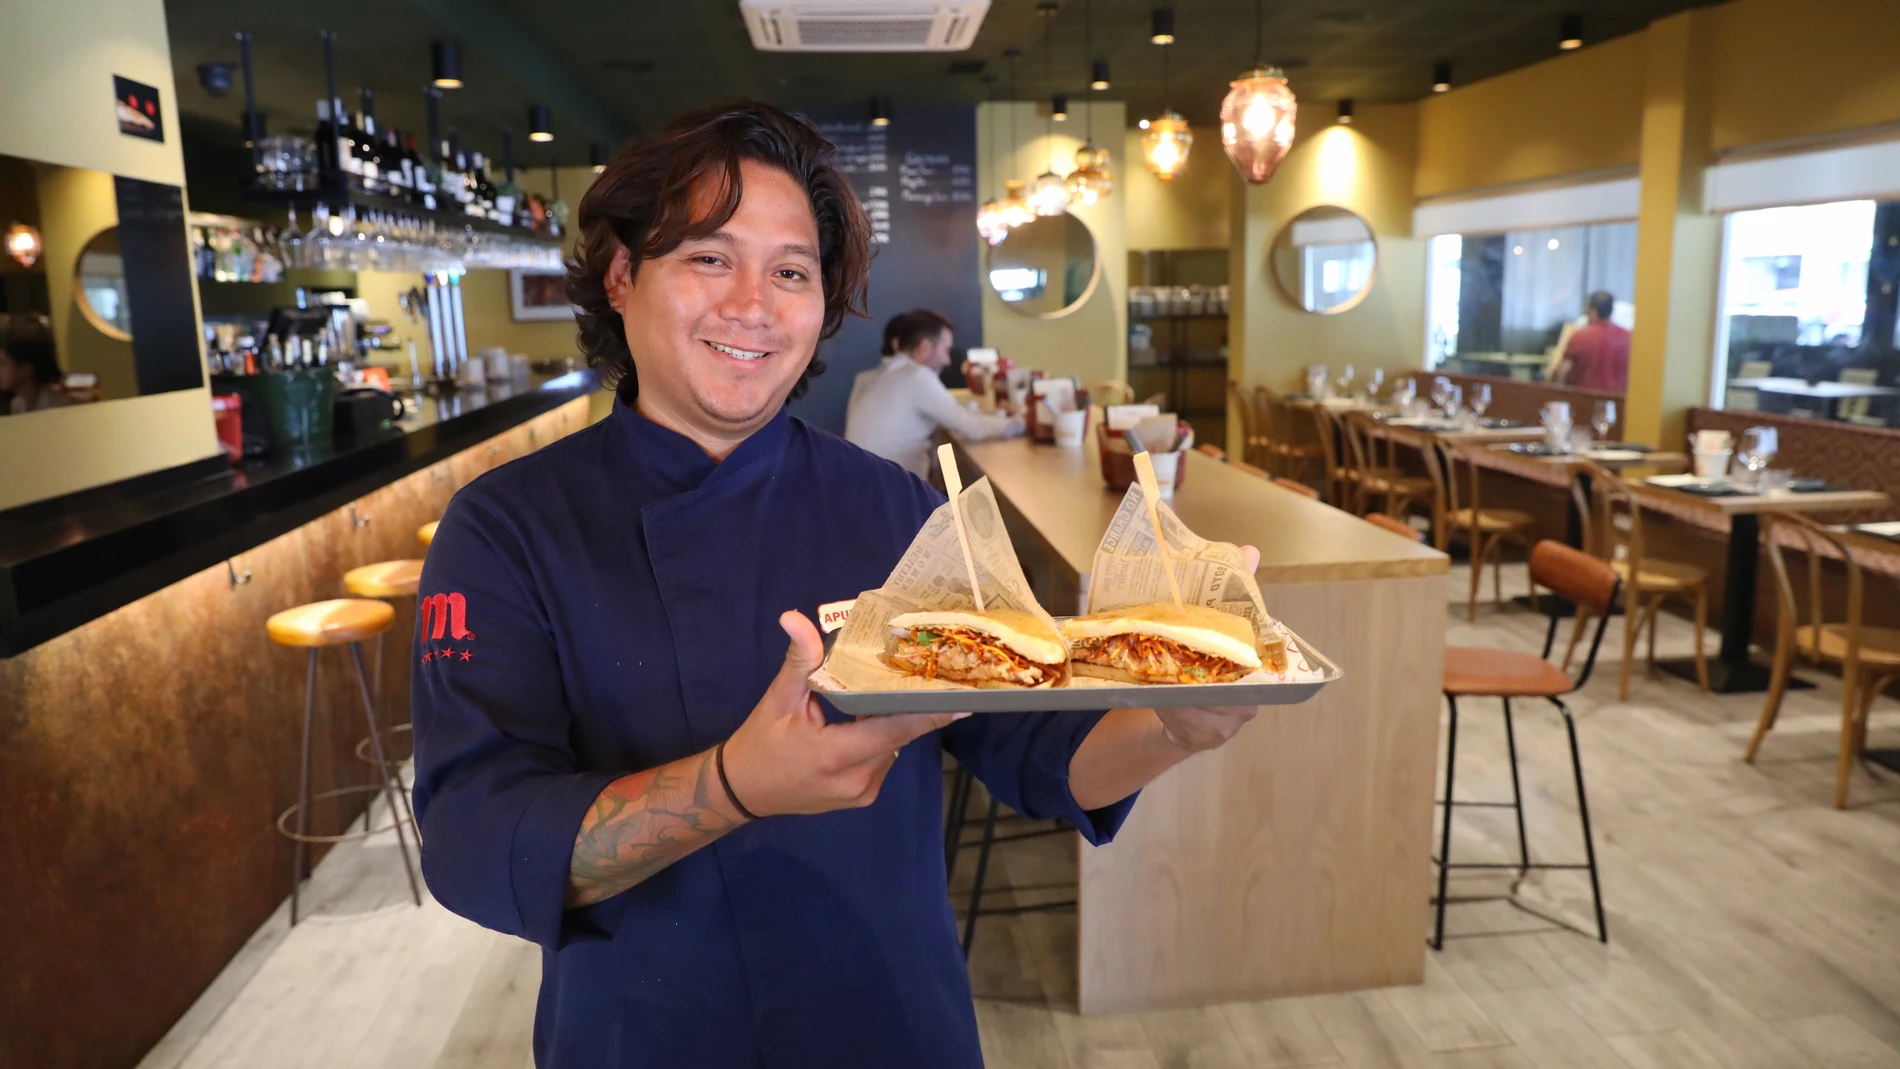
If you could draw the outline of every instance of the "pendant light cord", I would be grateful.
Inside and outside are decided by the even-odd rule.
[[[1259,68],[1264,66],[1263,49],[1262,17],[1263,0],[1256,0],[1255,7],[1255,25],[1256,33],[1254,67]]]
[[[1171,86],[1169,60],[1171,45],[1163,45],[1164,100],[1164,111],[1172,113],[1171,100]]]
[[[1092,64],[1094,60],[1092,41],[1092,0],[1084,0],[1085,38],[1085,64]],[[1086,132],[1086,144],[1092,147],[1092,100],[1084,96]]]
[[[1057,169],[1055,162],[1055,143],[1053,137],[1054,105],[1053,47],[1052,38],[1054,12],[1044,14],[1045,30],[1045,76],[1049,86],[1050,96],[1050,114],[1045,123],[1045,136],[1050,154],[1049,161],[1049,173],[1054,173]]]

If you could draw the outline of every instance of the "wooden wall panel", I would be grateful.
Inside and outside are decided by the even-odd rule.
[[[265,638],[263,620],[275,610],[343,594],[341,574],[359,564],[421,555],[414,529],[439,515],[464,474],[487,470],[488,450],[477,447],[358,499],[355,526],[346,507],[239,556],[231,563],[250,583],[233,587],[223,566],[208,569],[11,659],[0,660],[0,782],[6,805],[0,828],[0,915],[11,921],[0,963],[0,1064],[52,1069],[131,1066],[166,1031],[289,892],[292,844],[274,830],[274,819],[295,800],[305,665],[303,652],[275,646]],[[373,780],[352,750],[365,732],[346,653],[322,651],[313,790]],[[406,723],[411,606],[400,603],[382,675],[388,721]],[[544,442],[581,425],[588,403],[585,397],[534,421]],[[313,831],[335,831],[361,810],[330,803],[316,809]]]
[[[1432,809],[1444,644],[1444,578],[1276,585],[1265,590],[1270,610],[1339,664],[1343,677],[1307,704],[1264,708],[1258,719],[1220,750],[1197,756],[1148,786],[1114,844],[1082,851],[1080,902],[1080,1009],[1095,1014],[1418,983],[1423,977],[1430,880]]]

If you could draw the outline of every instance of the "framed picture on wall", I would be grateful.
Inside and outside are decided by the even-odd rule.
[[[515,269],[510,271],[510,282],[512,317],[515,321],[556,321],[572,319],[576,310],[567,300],[565,272],[557,270],[531,270]]]

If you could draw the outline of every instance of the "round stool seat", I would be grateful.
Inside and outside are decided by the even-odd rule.
[[[350,570],[344,575],[344,585],[350,594],[359,598],[385,598],[413,596],[417,591],[424,562],[420,560],[392,560],[367,565]]]
[[[386,601],[361,599],[338,599],[301,605],[272,615],[265,623],[271,641],[283,645],[297,647],[324,647],[354,642],[380,634],[391,627],[395,611]]]
[[[437,529],[439,521],[432,521],[421,526],[417,532],[418,541],[426,548],[431,545]]]

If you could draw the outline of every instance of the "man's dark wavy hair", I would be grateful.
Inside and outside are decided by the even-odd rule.
[[[630,267],[637,274],[642,262],[668,254],[685,241],[717,232],[734,215],[742,199],[741,162],[750,160],[781,169],[805,188],[817,223],[825,311],[820,339],[829,339],[839,331],[847,314],[864,316],[870,256],[870,225],[846,178],[834,161],[835,147],[807,123],[767,104],[735,99],[680,116],[658,133],[630,142],[618,152],[582,198],[577,217],[578,238],[567,268],[567,296],[577,308],[577,344],[608,387],[629,398],[637,394],[637,377],[621,317],[608,302],[607,277],[614,255],[621,246],[630,250]],[[815,354],[788,396],[797,399],[826,367]],[[703,182],[712,183],[711,212],[692,218],[694,190]]]

